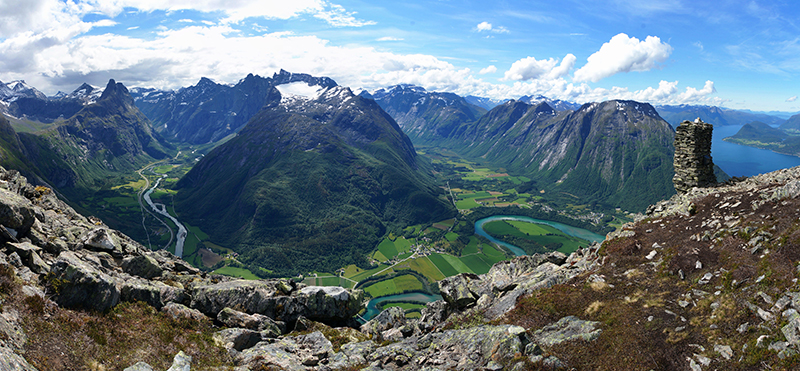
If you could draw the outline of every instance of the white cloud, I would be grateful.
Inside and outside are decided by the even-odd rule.
[[[484,32],[484,31],[488,32],[497,33],[509,33],[508,29],[502,26],[498,27],[494,27],[491,23],[485,21],[478,24],[475,29],[478,32]]]
[[[480,75],[489,74],[497,72],[497,70],[496,66],[492,65],[489,66],[484,68],[479,71],[479,73]]]
[[[662,81],[658,86],[632,92],[625,88],[593,88],[585,83],[568,82],[566,78],[575,65],[576,57],[569,53],[560,60],[527,58],[514,62],[505,75],[507,83],[500,84],[487,82],[476,76],[498,72],[497,67],[490,65],[477,72],[457,66],[434,56],[421,54],[398,54],[367,47],[334,45],[326,39],[283,32],[266,33],[253,36],[238,32],[231,24],[223,22],[200,21],[179,30],[162,29],[154,37],[142,38],[110,34],[86,35],[93,28],[113,25],[109,20],[94,23],[82,22],[81,18],[89,11],[100,12],[100,5],[83,5],[55,0],[32,0],[29,11],[12,13],[33,23],[0,39],[0,80],[24,79],[49,95],[58,90],[71,91],[83,82],[103,86],[111,77],[130,86],[146,86],[170,89],[194,85],[201,75],[222,82],[233,83],[250,73],[268,76],[282,68],[295,72],[331,77],[344,86],[371,89],[402,83],[416,84],[432,91],[448,91],[463,95],[474,95],[503,99],[537,94],[581,103],[611,99],[632,99],[661,104],[689,103],[712,104],[721,100],[712,96],[714,89],[712,81],[701,89],[689,88],[679,89],[677,82]],[[302,14],[313,15],[332,10],[326,22],[361,22],[354,15],[323,1],[299,0],[289,4],[269,0],[264,3],[275,7],[253,8],[252,15],[263,17],[294,17]],[[127,8],[175,10],[195,1],[178,0],[165,5],[159,0],[114,0],[103,3],[105,15]],[[234,20],[257,3],[246,0],[223,6],[215,0],[198,2],[201,11],[221,10],[229,20]],[[499,30],[486,22],[486,33]],[[30,15],[42,16],[47,22],[39,23]],[[636,70],[641,63],[631,63],[630,70]],[[0,32],[5,32],[7,24],[0,22]],[[642,42],[635,45],[650,45],[649,38]],[[402,40],[388,37],[379,39],[385,41]]]
[[[514,62],[508,71],[506,71],[503,80],[510,81],[508,80],[523,81],[537,79],[547,79],[545,80],[557,79],[565,76],[574,65],[576,58],[573,54],[567,54],[559,65],[557,59],[537,60],[533,57],[528,57]]]
[[[796,96],[796,95],[786,99],[786,102],[795,102],[797,100],[798,96]]]
[[[316,13],[314,17],[324,20],[334,27],[360,27],[377,24],[373,21],[365,21],[354,18],[355,12],[347,12],[342,6],[334,4],[327,4],[327,9]]]
[[[698,48],[701,52],[704,51],[704,46],[702,42],[697,41],[692,44],[693,45]]]
[[[386,36],[388,37],[382,37],[375,40],[378,41],[402,41],[405,39],[396,37],[392,37]]]
[[[582,82],[588,81],[595,82],[622,72],[645,71],[655,68],[667,59],[673,50],[671,46],[661,41],[658,37],[648,36],[644,41],[629,37],[625,33],[620,33],[612,38],[609,42],[603,44],[600,50],[587,58],[587,64],[577,70],[574,74],[573,81]]]

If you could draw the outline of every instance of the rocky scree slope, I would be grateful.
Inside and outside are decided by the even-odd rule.
[[[362,307],[363,292],[329,287],[308,287],[290,280],[254,281],[235,280],[222,276],[208,276],[165,251],[149,251],[123,234],[109,228],[97,219],[83,217],[57,198],[49,188],[32,186],[16,172],[0,168],[0,336],[0,370],[77,369],[104,367],[121,369],[135,363],[136,357],[153,359],[159,351],[149,347],[150,343],[181,350],[197,358],[225,356],[224,347],[213,342],[209,326],[198,327],[197,323],[212,323],[241,330],[221,330],[215,335],[222,344],[247,338],[247,342],[276,337],[294,328],[298,319],[314,320],[333,325],[347,324]],[[152,330],[154,339],[131,339],[128,333],[143,330],[130,328],[129,317],[163,326]],[[113,347],[117,341],[131,344],[114,355],[104,354],[103,349]],[[209,337],[191,335],[204,329]],[[129,365],[119,364],[130,359]]]
[[[111,344],[96,327],[74,337],[81,349],[58,349],[66,355],[56,368],[37,346],[42,333],[30,322],[59,320],[68,306],[80,311],[109,309],[119,328],[132,308],[145,306],[155,318],[182,318],[175,326],[197,331],[194,324],[213,320],[208,337],[214,340],[201,351],[197,343],[176,345],[173,353],[160,359],[161,365],[189,364],[197,369],[213,368],[315,370],[357,369],[378,370],[571,369],[701,370],[794,369],[800,362],[800,289],[798,285],[800,246],[800,168],[792,168],[712,188],[695,188],[649,207],[647,214],[609,235],[605,241],[567,256],[559,253],[525,256],[497,264],[485,275],[461,274],[439,282],[444,300],[427,304],[418,320],[406,319],[401,309],[391,307],[357,329],[347,319],[362,308],[362,293],[338,288],[305,287],[287,280],[247,281],[204,275],[165,252],[150,252],[99,222],[78,216],[44,188],[33,188],[15,172],[0,171],[0,233],[4,242],[0,258],[0,291],[3,300],[0,315],[0,365],[7,369],[90,368],[113,363],[113,357],[97,357],[90,363],[74,355]],[[121,368],[149,369],[134,356],[127,355]],[[214,352],[221,361],[211,366],[200,362],[204,353]],[[160,360],[133,352],[153,364]],[[96,323],[87,316],[80,323]],[[81,327],[72,321],[70,329]]]

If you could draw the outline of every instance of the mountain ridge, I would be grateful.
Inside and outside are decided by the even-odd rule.
[[[365,265],[364,257],[389,228],[452,216],[453,210],[448,201],[437,199],[442,191],[433,184],[429,166],[420,162],[409,139],[375,101],[354,95],[348,87],[324,86],[319,95],[312,99],[293,97],[270,102],[232,139],[209,153],[177,183],[176,209],[192,224],[200,226],[218,239],[229,240],[240,252],[242,261],[285,274],[295,274],[313,269],[335,269],[353,263]]]

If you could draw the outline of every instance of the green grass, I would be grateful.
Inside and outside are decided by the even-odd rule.
[[[553,227],[541,224],[525,222],[523,221],[512,221],[507,221],[521,232],[531,235],[543,235],[549,233],[563,233],[557,229]]]
[[[378,272],[387,268],[387,266],[383,265],[381,265],[376,268],[370,270],[366,270],[359,273],[349,278],[357,282],[369,277],[373,275]],[[394,270],[390,269],[383,274],[387,274],[393,272],[393,271]]]
[[[462,200],[456,201],[456,207],[461,210],[466,210],[476,208],[482,206],[476,202],[474,198],[469,198]]]
[[[397,265],[395,268],[399,270],[402,269],[409,269],[417,272],[421,274],[425,277],[432,282],[439,281],[445,277],[430,260],[426,257],[422,257],[410,260],[409,260]]]
[[[473,272],[477,274],[482,274],[487,273],[490,269],[492,264],[490,264],[483,260],[482,255],[472,255],[459,258],[461,262],[467,266]]]
[[[480,242],[479,241],[476,236],[470,236],[469,238],[469,242],[464,248],[462,251],[462,255],[467,255],[480,253],[478,247]]]
[[[322,276],[316,278],[316,285],[321,286],[340,286],[340,278],[337,276]]]
[[[388,260],[388,258],[387,258],[378,250],[377,252],[376,250],[372,257],[376,260],[380,262],[384,262]]]
[[[237,277],[249,280],[255,280],[259,279],[258,277],[248,270],[243,268],[239,268],[227,266],[216,270],[212,273],[230,276]]]
[[[387,238],[383,238],[385,239],[378,245],[378,249],[385,257],[389,259],[393,258],[398,255],[397,247],[396,249],[394,242]]]
[[[440,254],[441,257],[453,268],[459,273],[473,273],[473,271],[465,264],[458,258],[451,255],[445,254]]]
[[[557,251],[567,254],[571,253],[583,246],[588,246],[589,242],[585,240],[567,235],[556,228],[546,225],[521,221],[494,221],[489,223],[484,224],[484,230],[488,233],[495,236],[505,235],[509,235],[534,241],[543,246],[561,244]]]
[[[445,236],[445,239],[446,237],[447,241],[452,242],[456,240],[459,236],[457,233],[453,232],[448,232]]]
[[[522,237],[525,234],[520,234],[519,230],[504,220],[498,220],[483,224],[483,228],[489,235],[510,235]]]
[[[481,192],[469,193],[462,193],[457,195],[456,198],[459,200],[461,200],[473,198],[482,198],[493,197],[491,194],[485,191],[479,191]]]
[[[504,253],[499,250],[495,247],[491,245],[487,244],[482,244],[482,251],[484,256],[486,257],[487,263],[494,264],[500,261],[506,260],[507,258]]]
[[[441,254],[434,253],[429,256],[428,257],[433,264],[447,277],[455,275],[460,272],[452,266]]]
[[[121,196],[119,197],[110,197],[102,199],[108,204],[112,204],[112,207],[118,207],[122,208],[137,207],[139,206],[138,201],[135,197],[127,197]]]
[[[403,275],[387,280],[378,282],[370,286],[364,287],[364,291],[373,297],[378,297],[402,293],[403,292],[413,290],[423,290],[424,288],[423,284],[412,275]]]
[[[401,253],[409,250],[411,247],[414,241],[413,239],[407,239],[403,236],[399,237],[394,241],[394,245],[399,254],[400,253]]]

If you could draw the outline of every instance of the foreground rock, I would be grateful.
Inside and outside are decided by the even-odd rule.
[[[597,252],[600,247],[597,243],[587,248],[580,250],[568,257],[559,252],[522,256],[495,264],[488,273],[482,275],[468,274],[461,274],[443,279],[439,284],[442,295],[452,312],[471,311],[481,312],[489,320],[497,319],[515,307],[517,299],[534,291],[565,282],[575,276],[593,268],[599,264]]]
[[[242,350],[253,346],[264,339],[276,338],[292,328],[299,317],[336,325],[348,324],[363,306],[363,291],[329,287],[310,287],[287,280],[241,281],[222,276],[207,275],[166,251],[150,251],[123,234],[109,228],[99,220],[82,216],[57,198],[47,187],[34,187],[16,172],[0,168],[0,269],[7,273],[7,286],[0,285],[0,370],[31,370],[23,355],[25,337],[15,319],[19,317],[2,311],[4,295],[19,295],[1,291],[25,284],[25,295],[39,295],[45,307],[50,305],[96,313],[107,312],[122,302],[143,302],[177,320],[212,321],[231,328],[219,333],[219,342],[234,349]],[[188,370],[190,359],[179,354],[170,370]],[[133,369],[147,369],[147,364],[136,364]]]

